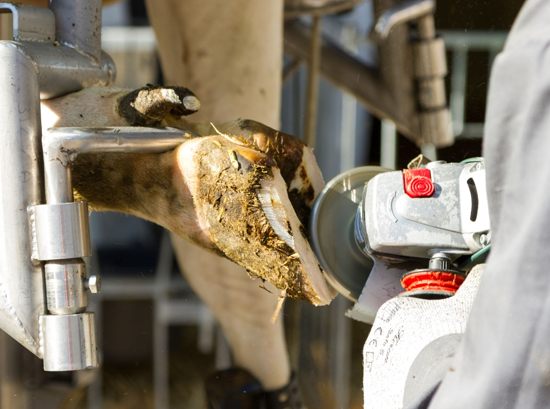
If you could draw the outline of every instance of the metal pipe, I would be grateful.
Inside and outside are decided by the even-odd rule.
[[[500,52],[503,48],[507,39],[508,31],[485,31],[469,30],[466,32],[463,30],[441,30],[440,34],[444,39],[447,48],[453,50],[462,48],[466,44],[469,50],[476,51],[482,51],[493,50],[496,52]]]
[[[86,274],[82,257],[90,255],[87,207],[85,203],[73,203],[70,169],[70,163],[43,163],[44,153],[41,148],[40,98],[50,98],[95,85],[111,85],[115,75],[113,61],[100,50],[101,0],[52,0],[51,9],[37,8],[9,3],[0,3],[0,12],[13,14],[13,41],[0,41],[0,89],[5,100],[0,110],[0,165],[0,188],[3,199],[0,203],[0,229],[4,234],[0,239],[0,328],[43,360],[45,370],[54,371],[75,370],[98,366],[93,313],[87,313]],[[49,185],[48,204],[44,205],[43,179]],[[97,289],[91,276],[89,289]],[[42,170],[51,169],[51,175],[44,176]],[[114,140],[120,145],[120,137]],[[56,27],[58,43],[55,42]]]
[[[397,163],[397,133],[395,124],[391,120],[385,119],[381,121],[381,139],[380,162],[380,166],[384,168],[391,169],[396,169]]]
[[[310,44],[310,52],[308,64],[307,106],[306,107],[306,120],[304,134],[306,144],[312,148],[315,147],[318,104],[319,82],[319,73],[321,54],[321,28],[322,18],[318,16],[314,16]]]
[[[437,153],[437,149],[434,145],[430,144],[425,144],[421,147],[421,151],[422,155],[430,161],[437,161],[438,157]]]
[[[347,93],[341,93],[342,99],[340,127],[340,173],[355,167],[356,163],[357,121],[357,99]],[[342,27],[340,36],[345,50],[352,55],[357,56],[358,52],[357,44],[354,40],[357,36],[357,29],[351,25],[347,24]]]
[[[63,203],[33,206],[29,212],[33,218],[33,238],[36,245],[33,249],[33,260],[50,261],[73,259],[91,256],[91,244],[89,236],[89,214],[87,202],[79,202],[77,203]]]
[[[451,91],[450,104],[453,132],[455,136],[459,136],[463,133],[465,120],[465,104],[468,69],[468,45],[463,45],[463,46],[454,50],[452,66]]]
[[[48,204],[66,203],[72,201],[72,188],[70,173],[71,165],[80,153],[158,153],[167,151],[174,148],[191,137],[196,135],[184,130],[172,128],[120,127],[104,128],[49,128],[42,139],[44,154],[46,196]]]
[[[85,312],[86,313],[61,315],[44,315],[40,316],[39,320],[44,336],[42,339],[44,352],[44,369],[47,371],[70,371],[98,367],[97,347],[95,339],[95,321],[93,313]]]
[[[319,74],[333,85],[351,94],[374,115],[382,119],[389,118],[396,123],[399,133],[414,139],[418,133],[418,124],[414,124],[395,101],[391,89],[381,75],[380,71],[373,67],[368,66],[338,48],[326,39],[321,45],[321,57]],[[285,52],[297,59],[308,60],[310,46],[309,37],[309,29],[298,22],[294,21],[285,23],[284,42]]]
[[[169,234],[165,231],[162,238],[155,275],[155,309],[154,332],[153,342],[154,344],[154,363],[153,367],[155,408],[165,408],[169,407],[169,347],[168,326],[172,323],[162,312],[165,307],[170,308],[168,298],[168,290],[170,286],[170,277],[172,270],[173,257],[174,257]]]
[[[86,311],[88,304],[87,292],[83,285],[86,275],[85,263],[80,259],[73,260],[69,259],[46,263],[45,268],[48,310],[53,314],[57,315],[82,313]]]
[[[300,70],[302,64],[301,60],[295,59],[290,63],[289,63],[287,67],[284,68],[283,75],[283,87],[293,78],[296,73]]]
[[[42,138],[45,158],[56,158],[65,164],[74,161],[76,155],[84,153],[161,153],[173,149],[182,143],[198,135],[192,132],[179,128],[161,127],[157,128],[147,127],[109,127],[91,128],[64,127],[48,129]]]
[[[21,49],[33,62],[39,74],[40,94],[40,99],[48,99],[57,97],[86,88],[97,86],[112,86],[116,76],[116,71],[113,60],[106,53],[102,52],[98,60],[92,61],[86,56],[66,46],[46,46],[42,43],[26,42],[12,43],[14,47]]]
[[[392,29],[396,26],[419,18],[434,13],[435,9],[435,0],[411,0],[391,8],[380,17],[374,27],[373,32],[375,39],[384,39],[388,37]]]
[[[33,248],[31,225],[27,211],[28,207],[39,204],[43,201],[42,168],[42,150],[39,142],[41,130],[38,74],[35,66],[25,53],[11,42],[0,42],[0,85],[3,100],[0,109],[0,192],[2,199],[0,203],[0,267],[0,328],[36,355],[42,357],[39,345],[39,329],[36,316],[45,313],[43,277],[42,266],[30,262]]]
[[[55,24],[56,28],[55,32],[56,40],[60,43],[75,49],[91,57],[97,62],[101,56],[101,20],[102,0],[51,0],[49,6],[55,16]]]
[[[71,172],[71,166],[66,166],[54,160],[53,162],[46,162],[45,165],[45,173],[46,199],[48,204],[60,204],[73,202],[74,199],[73,194]]]
[[[436,38],[436,33],[434,20],[433,13],[423,17],[418,20],[417,25],[417,32],[419,40],[430,40]]]
[[[116,72],[112,59],[98,48],[93,55],[78,48],[74,44],[55,42],[56,26],[54,13],[50,9],[33,7],[10,3],[0,3],[0,13],[11,13],[13,24],[13,39],[17,42],[11,42],[12,46],[18,48],[25,53],[34,65],[39,75],[40,95],[41,99],[49,99],[92,86],[108,86],[113,84]],[[70,27],[73,31],[77,28],[91,24],[91,19]],[[61,24],[69,24],[70,15],[62,15]],[[93,35],[95,41],[100,39],[100,26],[97,27],[97,35]],[[78,4],[82,7],[83,0],[75,0],[74,4]],[[67,13],[69,11],[55,10],[59,13]],[[59,6],[60,2],[54,0],[52,6],[55,2]],[[73,5],[73,0],[67,2]],[[74,32],[75,36],[81,32]]]

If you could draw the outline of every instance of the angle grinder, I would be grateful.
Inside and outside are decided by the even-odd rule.
[[[447,163],[443,161],[427,162],[420,158],[412,161],[408,169],[397,171],[371,166],[354,168],[337,176],[328,183],[315,201],[310,222],[311,244],[324,270],[327,281],[341,294],[356,303],[346,315],[371,324],[379,307],[386,301],[396,296],[408,296],[434,299],[449,297],[454,294],[471,268],[485,259],[490,247],[491,234],[485,182],[485,166],[482,158],[474,158],[458,163]]]

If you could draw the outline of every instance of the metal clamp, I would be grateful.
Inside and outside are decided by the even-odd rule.
[[[113,60],[100,50],[101,16],[101,0],[51,0],[49,9],[24,6],[10,3],[0,3],[0,13],[13,13],[14,41],[0,41],[0,87],[7,102],[0,108],[0,162],[3,166],[0,176],[0,186],[4,199],[0,204],[0,252],[0,328],[38,356],[44,358],[44,368],[49,371],[77,370],[98,365],[93,314],[87,312],[87,290],[99,292],[99,278],[92,277],[87,281],[83,257],[90,255],[89,223],[86,203],[73,203],[70,167],[78,152],[162,152],[173,148],[188,138],[181,130],[145,130],[138,128],[53,130],[45,135],[41,150],[40,99],[52,98],[93,86],[113,84],[115,73]],[[65,149],[74,149],[74,155],[70,154]]]

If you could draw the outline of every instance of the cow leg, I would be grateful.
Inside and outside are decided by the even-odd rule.
[[[148,12],[157,37],[163,71],[167,85],[185,85],[194,91],[201,101],[202,109],[192,118],[197,121],[220,123],[240,117],[251,118],[275,128],[279,126],[282,55],[282,0],[188,0],[184,1],[166,0],[147,0]],[[235,364],[248,370],[259,379],[266,391],[277,389],[289,383],[290,369],[281,318],[273,325],[270,320],[278,301],[276,297],[258,288],[259,282],[250,280],[244,269],[226,260],[214,256],[173,235],[174,248],[181,268],[193,289],[211,309],[222,327],[232,350]]]
[[[270,320],[276,308],[277,297],[259,288],[261,281],[251,280],[243,268],[227,260],[213,255],[172,234],[172,240],[178,261],[189,283],[201,298],[211,309],[220,324],[231,347],[235,365],[246,369],[259,379],[265,389],[277,389],[285,385],[289,379],[290,372],[281,317],[272,325]]]
[[[221,123],[241,118],[249,118],[276,129],[279,128],[280,97],[282,81],[283,0],[147,0],[149,16],[155,30],[166,85],[182,85],[192,90],[203,104],[201,110],[193,116],[193,121]]]

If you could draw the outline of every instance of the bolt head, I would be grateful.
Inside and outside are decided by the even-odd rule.
[[[88,282],[88,287],[91,293],[99,293],[101,289],[101,278],[97,276],[93,275],[89,277]]]

